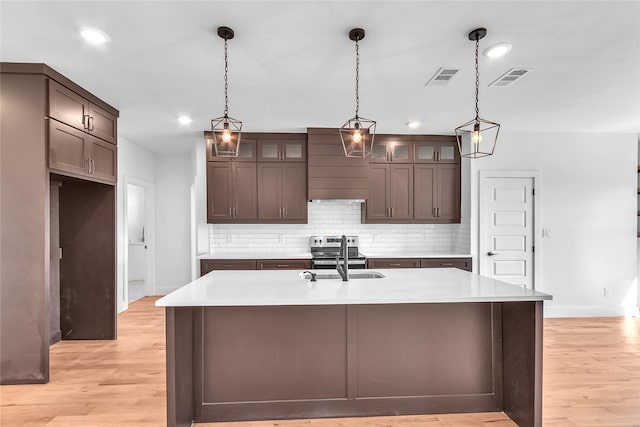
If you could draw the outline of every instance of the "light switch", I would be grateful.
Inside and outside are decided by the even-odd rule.
[[[542,232],[542,237],[545,238],[550,238],[552,236],[551,231],[551,229],[544,229],[543,227]]]

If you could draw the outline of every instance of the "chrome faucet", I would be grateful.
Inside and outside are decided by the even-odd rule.
[[[343,281],[349,281],[348,262],[348,252],[347,237],[344,235],[342,235],[341,240],[340,252],[336,258],[336,269]],[[341,258],[342,260],[342,266],[341,263]]]

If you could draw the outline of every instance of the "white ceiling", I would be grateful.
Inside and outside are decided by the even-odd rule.
[[[489,31],[480,48],[502,41],[514,44],[510,53],[499,60],[481,56],[480,116],[501,123],[503,131],[568,131],[637,133],[640,121],[640,1],[446,1],[235,1],[231,2],[209,1],[0,1],[0,59],[6,62],[44,62],[120,110],[119,135],[156,152],[187,151],[223,110],[223,41],[216,34],[217,26],[232,26],[237,36],[229,42],[230,115],[244,122],[244,131],[304,132],[307,127],[338,127],[354,114],[355,50],[346,33],[353,27],[363,27],[367,33],[361,44],[361,116],[377,120],[379,133],[452,133],[456,126],[474,117],[474,43],[467,39],[468,31],[484,25]],[[76,30],[83,24],[100,28],[112,38],[106,47],[97,48],[87,45]],[[535,70],[508,88],[490,88],[486,86],[514,66]],[[448,87],[424,87],[426,83],[441,66],[463,68]],[[193,124],[182,127],[175,119],[184,113],[193,117]],[[419,119],[423,125],[414,131],[407,128],[406,122]]]

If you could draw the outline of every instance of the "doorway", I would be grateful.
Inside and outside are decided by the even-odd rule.
[[[125,310],[128,305],[146,296],[154,294],[153,237],[153,184],[125,176],[124,213],[124,291],[120,301]]]
[[[525,171],[480,171],[480,189],[479,244],[478,261],[480,274],[486,276],[531,289],[535,289],[539,268],[539,247],[536,253],[536,240],[539,215],[539,205],[536,201],[536,187],[539,180],[537,172]]]

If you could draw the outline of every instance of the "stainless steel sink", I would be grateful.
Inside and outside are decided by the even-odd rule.
[[[349,279],[375,279],[384,278],[385,276],[378,272],[373,271],[371,272],[362,273],[354,272],[349,272]],[[316,280],[341,280],[341,276],[337,273],[316,273],[315,276]],[[312,278],[310,273],[303,273],[300,277],[305,280],[309,280]]]

